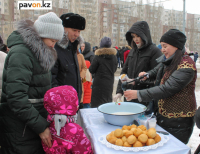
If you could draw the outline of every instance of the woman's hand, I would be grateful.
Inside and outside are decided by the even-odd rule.
[[[44,144],[50,148],[52,147],[52,142],[51,144],[52,137],[51,136],[50,129],[47,127],[44,132],[40,133],[39,135]]]
[[[147,73],[145,72],[140,72],[138,76],[140,77],[141,76],[145,75]],[[146,76],[142,79],[140,80],[144,81],[148,78]]]
[[[137,95],[137,90],[126,90],[128,91],[124,91],[124,97],[125,97],[127,101],[129,101],[133,99],[137,99],[138,98]]]

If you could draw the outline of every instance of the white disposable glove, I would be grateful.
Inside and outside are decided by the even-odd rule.
[[[122,94],[121,93],[117,93],[113,98],[113,102],[117,102],[118,98],[121,102]]]

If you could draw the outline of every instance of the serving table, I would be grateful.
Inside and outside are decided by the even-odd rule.
[[[155,149],[150,149],[147,151],[142,151],[134,152],[128,151],[126,152],[121,150],[117,150],[110,148],[103,144],[98,140],[102,135],[106,135],[118,128],[122,128],[119,126],[115,126],[110,124],[106,122],[103,116],[103,114],[98,111],[97,108],[89,108],[85,109],[80,109],[78,115],[77,119],[77,123],[84,129],[85,133],[90,140],[92,144],[93,148],[95,154],[125,154],[123,153],[130,154],[134,153],[141,154],[187,154],[191,154],[191,149],[186,145],[173,136],[174,135],[169,134],[169,140],[162,146],[158,147]],[[161,131],[166,131],[158,125],[157,124],[156,129],[156,130]]]

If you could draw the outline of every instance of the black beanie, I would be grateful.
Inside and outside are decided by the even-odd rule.
[[[86,21],[84,17],[83,17],[78,14],[71,13],[67,13],[60,16],[60,17],[62,21],[63,26],[67,28],[71,28],[75,29],[84,30],[85,28]]]
[[[110,48],[112,44],[111,39],[108,37],[104,37],[103,39],[102,37],[100,44],[100,48]]]
[[[176,29],[171,29],[168,31],[161,37],[160,42],[164,42],[169,44],[175,47],[177,47],[177,48],[182,50],[185,44],[186,40],[186,36],[180,31]]]

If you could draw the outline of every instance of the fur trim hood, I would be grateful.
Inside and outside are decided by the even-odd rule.
[[[68,37],[68,33],[64,33],[63,37],[59,42],[58,40],[57,45],[64,49],[66,49],[68,47],[69,41]],[[82,36],[80,35],[76,40],[76,42],[77,40],[80,47],[83,42],[84,44],[84,40]]]
[[[99,56],[102,55],[116,55],[117,54],[117,50],[114,48],[102,48],[98,49],[95,51],[95,55]]]
[[[11,47],[17,44],[23,43],[24,44],[29,48],[38,60],[40,64],[40,65],[44,70],[48,70],[49,72],[54,65],[57,59],[57,53],[55,50],[55,49],[49,47],[43,42],[41,38],[38,34],[33,26],[34,22],[33,22],[30,20],[22,20],[18,22],[17,27],[17,32],[18,32],[20,36],[19,41],[14,33],[9,36],[8,41],[8,46]],[[13,37],[11,36],[13,35]]]

